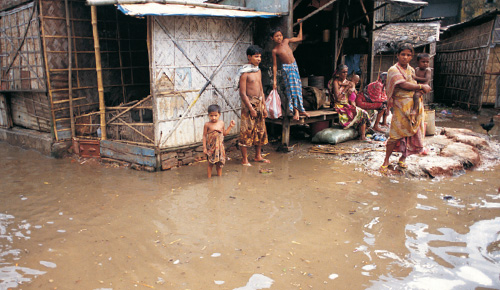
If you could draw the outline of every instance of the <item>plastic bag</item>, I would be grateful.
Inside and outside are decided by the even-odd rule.
[[[355,139],[358,135],[358,130],[352,128],[346,129],[327,128],[317,133],[312,139],[312,143],[323,143],[336,144],[350,140]]]
[[[279,95],[276,89],[272,90],[265,102],[268,113],[268,118],[275,119],[276,119],[282,116],[281,104],[281,100]]]

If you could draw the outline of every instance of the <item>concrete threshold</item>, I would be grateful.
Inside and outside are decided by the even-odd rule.
[[[27,129],[16,127],[8,129],[0,128],[0,140],[6,142],[11,145],[21,147],[25,149],[30,149],[38,151],[42,154],[47,156],[60,157],[54,154],[53,145],[54,141],[50,133],[43,132]]]

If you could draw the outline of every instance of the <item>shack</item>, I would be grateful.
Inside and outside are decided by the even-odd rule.
[[[228,122],[233,119],[239,124],[240,97],[234,87],[234,78],[239,67],[247,62],[245,50],[253,41],[254,19],[278,17],[279,13],[259,12],[254,9],[221,5],[167,1],[156,3],[128,4],[120,5],[118,1],[89,1],[77,0],[55,1],[44,0],[34,1],[13,0],[2,3],[0,39],[2,58],[2,71],[0,98],[0,113],[1,138],[14,144],[30,146],[42,139],[44,144],[39,150],[47,154],[53,153],[54,144],[60,144],[65,149],[72,144],[74,150],[82,155],[129,162],[150,170],[167,169],[192,162],[203,157],[201,146],[203,124],[206,120],[206,109],[209,104],[218,103],[222,108],[222,119]],[[19,135],[37,141],[19,141]],[[102,6],[90,6],[86,4],[97,4]]]
[[[459,106],[466,109],[480,111],[484,106],[498,108],[500,104],[500,91],[498,74],[500,76],[500,27],[499,12],[495,10],[481,15],[469,21],[446,27],[437,46],[437,54],[435,60],[435,77],[434,86],[436,102]]]

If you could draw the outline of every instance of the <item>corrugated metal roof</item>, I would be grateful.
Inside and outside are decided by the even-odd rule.
[[[134,4],[118,5],[118,9],[125,14],[130,16],[141,17],[150,15],[157,16],[199,16],[222,17],[253,18],[259,17],[262,18],[271,18],[280,16],[280,13],[275,13],[252,11],[247,11],[227,9],[218,9],[196,6],[172,4],[145,3],[147,4]]]

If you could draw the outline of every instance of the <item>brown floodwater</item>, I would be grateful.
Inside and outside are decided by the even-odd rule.
[[[437,180],[371,175],[361,172],[353,165],[334,160],[271,151],[267,156],[273,163],[242,167],[235,158],[227,162],[222,177],[206,178],[206,162],[170,171],[150,173],[109,166],[90,161],[83,163],[70,159],[53,159],[0,142],[0,289],[172,289],[187,290],[226,289],[230,290],[293,289],[500,289],[500,166],[493,167],[459,176]]]

